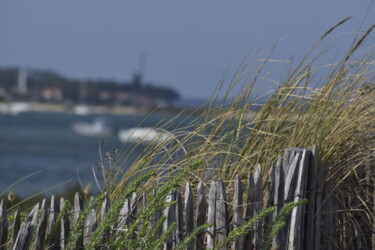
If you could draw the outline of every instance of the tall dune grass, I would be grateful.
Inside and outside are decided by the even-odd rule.
[[[288,74],[257,112],[252,109],[259,103],[254,94],[254,90],[259,82],[264,81],[268,74],[263,72],[268,60],[259,60],[251,66],[253,74],[247,79],[247,83],[229,105],[227,101],[235,84],[248,75],[242,71],[237,74],[222,101],[209,102],[203,112],[189,126],[173,131],[175,137],[160,144],[150,144],[143,154],[126,173],[117,176],[118,181],[108,191],[111,195],[111,199],[115,200],[130,181],[137,176],[150,171],[156,172],[138,191],[150,194],[155,185],[175,176],[184,168],[196,162],[201,162],[200,166],[184,176],[181,185],[187,181],[196,184],[200,181],[206,183],[215,178],[221,177],[228,185],[228,193],[237,173],[244,176],[258,164],[262,165],[264,176],[264,183],[267,183],[269,169],[286,147],[308,147],[317,144],[319,154],[319,168],[326,173],[323,182],[337,202],[336,210],[348,231],[367,234],[375,224],[373,194],[374,196],[375,122],[375,107],[374,48],[368,48],[366,53],[361,53],[362,46],[375,26],[372,26],[353,44],[339,62],[323,67],[316,64],[319,46],[315,46],[295,67],[288,70]],[[217,91],[211,100],[217,100]]]

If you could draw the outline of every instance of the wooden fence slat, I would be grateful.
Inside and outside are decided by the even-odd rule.
[[[267,183],[266,200],[265,207],[268,208],[274,206],[274,202],[275,190],[275,168],[276,168],[274,164],[272,164],[270,170],[269,169],[269,174],[267,179]],[[272,226],[273,216],[273,214],[269,214],[265,217],[264,224],[264,232],[267,233],[271,230]]]
[[[47,216],[46,199],[43,199],[42,204],[40,210],[39,216],[39,220],[37,225],[35,241],[34,248],[35,250],[44,249],[46,233],[47,225],[47,221],[48,217]]]
[[[15,244],[18,233],[20,229],[21,221],[20,215],[20,211],[19,206],[16,211],[14,216],[13,229],[12,246]]]
[[[290,166],[287,167],[288,171],[286,172],[285,173],[285,177],[284,196],[284,200],[285,202],[289,202],[292,201],[294,194],[294,188],[296,177],[297,179],[298,170],[297,168],[300,157],[300,153],[299,152],[295,154],[295,155],[292,162],[291,162]]]
[[[157,222],[159,221],[163,214],[163,212],[160,208],[156,208],[153,213],[152,215],[151,224],[151,228],[155,228],[153,227],[156,226]],[[162,233],[163,229],[163,227],[159,228],[158,228],[155,234],[155,239],[159,239]],[[154,196],[157,192],[157,189],[155,188],[153,188],[152,192]]]
[[[133,195],[132,196],[130,202],[130,210],[128,222],[129,224],[127,225],[131,225],[135,220],[135,218],[137,211],[139,202],[138,201],[138,197],[136,193],[135,192],[131,194]]]
[[[184,203],[185,217],[185,235],[187,238],[191,232],[192,234],[194,227],[194,206],[193,195],[191,186],[189,182],[186,183],[185,192],[185,199]],[[193,249],[194,245],[194,241],[190,241],[192,242],[189,242],[186,248],[189,249]]]
[[[164,210],[164,214],[166,218],[165,222],[164,220],[163,231],[165,232],[167,231],[169,226],[176,221],[176,211],[175,204],[169,206]],[[171,250],[173,249],[173,245],[174,233],[171,233],[173,234],[169,237],[168,238],[164,245],[164,250]],[[166,198],[166,202],[168,203],[174,201],[175,201],[175,191],[171,191],[167,196]]]
[[[211,248],[212,249],[214,248],[216,221],[215,217],[216,213],[216,187],[216,183],[212,180],[210,187],[208,199],[208,223],[212,223],[212,226],[208,228],[207,243],[207,248]]]
[[[296,180],[298,175],[298,169],[297,167],[300,160],[301,154],[299,150],[292,150],[290,147],[284,150],[288,155],[290,160],[285,163],[289,163],[289,166],[284,166],[285,179],[284,184],[284,203],[290,202],[294,200],[294,193],[296,184]],[[284,228],[281,230],[280,235],[282,235],[280,242],[280,250],[290,249],[288,247],[291,219],[291,214],[286,219]],[[285,162],[285,158],[284,161]]]
[[[80,215],[84,208],[82,199],[81,195],[77,192],[76,192],[74,197],[73,208],[73,213],[72,226],[74,229],[77,225],[78,219]],[[83,247],[83,237],[79,237],[75,243],[76,244],[74,244],[77,249],[82,249]],[[79,229],[83,234],[83,227]]]
[[[70,224],[68,212],[66,211],[62,216],[60,228],[61,228],[60,237],[60,245],[61,249],[65,249],[67,241],[69,237],[70,231]],[[61,212],[64,208],[65,202],[64,198],[60,198],[60,210]]]
[[[81,195],[77,192],[76,192],[74,197],[73,212],[73,219],[72,224],[74,228],[77,224],[78,219],[83,209],[83,203]]]
[[[305,228],[306,228],[304,237],[305,241],[304,249],[309,250],[314,250],[315,227],[314,223],[315,209],[316,186],[317,178],[317,163],[316,158],[317,148],[315,144],[309,157],[308,170],[307,188],[308,192],[307,196],[308,200],[306,214],[306,221]]]
[[[247,180],[248,185],[246,190],[247,196],[247,201],[245,213],[246,221],[250,220],[254,215],[255,205],[255,187],[254,178],[252,172],[249,172]],[[254,236],[254,231],[251,229],[248,234],[245,235],[244,242],[244,248],[245,250],[249,250],[254,248],[253,244]]]
[[[101,221],[103,221],[109,210],[110,206],[110,201],[107,193],[105,193],[106,195],[101,205],[100,216]],[[108,229],[104,231],[102,239],[104,240],[102,240],[103,246],[109,238],[110,236],[110,229]]]
[[[13,247],[13,250],[21,250],[19,249],[25,250],[30,248],[31,242],[34,230],[36,226],[37,220],[38,211],[39,207],[39,203],[37,203],[31,211],[27,218],[26,222],[22,225],[17,236],[17,238]]]
[[[127,227],[128,223],[129,216],[130,210],[130,203],[128,198],[127,197],[124,201],[123,205],[119,213],[118,218],[117,229],[119,230],[123,230]]]
[[[100,213],[101,211],[100,218],[101,220],[105,220],[104,219],[110,207],[110,202],[108,196],[108,195],[109,194],[105,193],[106,195],[101,205],[101,208]]]
[[[289,232],[288,249],[302,249],[303,238],[304,232],[302,232],[304,225],[304,215],[302,211],[304,210],[304,206],[300,206],[293,208],[291,216],[290,228]],[[305,192],[306,188],[306,177],[308,160],[309,156],[309,152],[304,148],[301,158],[299,162],[299,167],[295,170],[298,172],[297,175],[296,184],[294,194],[294,203],[300,200],[306,196]]]
[[[236,175],[235,185],[234,188],[233,209],[233,226],[234,230],[236,230],[243,225],[243,190],[242,183],[240,175]],[[239,236],[233,243],[232,248],[235,249],[243,249],[243,236]]]
[[[175,193],[175,197],[176,203],[175,207],[176,211],[175,213],[176,217],[176,224],[177,222],[176,229],[174,235],[174,248],[175,248],[183,241],[184,231],[183,232],[184,228],[183,207],[182,203],[181,192],[178,190],[176,190]]]
[[[1,200],[0,207],[0,248],[1,250],[5,249],[7,240],[8,228],[8,223],[7,212],[4,200]]]
[[[254,214],[257,215],[263,210],[263,189],[262,172],[261,167],[258,163],[254,176],[255,192],[255,205]],[[255,236],[255,249],[261,249],[263,237],[263,225],[262,221],[258,221],[255,226],[254,232]]]
[[[273,218],[276,219],[277,214],[278,214],[284,205],[284,192],[285,178],[284,169],[282,165],[282,160],[280,156],[279,155],[276,165],[274,175],[275,180],[274,185],[274,191],[275,189],[274,196],[274,206],[275,204],[277,208],[276,210],[273,214]],[[283,236],[283,230],[280,230],[278,234],[276,236],[273,241],[273,247],[280,246]]]
[[[49,242],[46,242],[47,246],[47,248],[52,250],[56,249],[60,249],[60,228],[55,228],[57,229],[52,232],[52,231],[57,219],[57,217],[59,213],[59,205],[57,201],[56,200],[54,195],[52,195],[50,201],[50,208],[48,220],[47,225],[47,236],[49,236]]]
[[[217,188],[216,193],[217,191],[216,200],[216,214],[215,218],[216,230],[216,239],[218,244],[219,244],[224,241],[227,237],[229,232],[229,219],[226,194],[225,190],[225,186],[223,181],[220,177],[218,184],[217,182]],[[227,249],[227,247],[223,247],[222,249]]]
[[[318,174],[317,183],[316,197],[315,199],[316,203],[315,208],[315,220],[314,225],[315,223],[314,242],[314,249],[322,249],[321,246],[321,227],[322,215],[321,217],[322,212],[322,208],[323,190],[323,181],[325,177],[325,168],[319,168],[318,171],[317,176]]]
[[[206,216],[207,210],[207,205],[206,196],[203,183],[201,181],[198,185],[197,195],[197,199],[196,220],[196,226],[199,227],[205,224],[207,219],[207,214]],[[204,240],[205,234],[206,233],[202,232],[197,235],[196,242],[196,250],[200,250],[205,249]]]
[[[97,220],[96,211],[95,209],[91,209],[88,214],[88,215],[85,220],[83,231],[83,245],[85,246],[90,242],[91,236],[95,231],[97,227]],[[94,201],[93,197],[90,197],[90,203]]]

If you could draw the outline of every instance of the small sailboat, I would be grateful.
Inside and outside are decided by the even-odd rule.
[[[97,118],[91,122],[78,122],[73,124],[72,127],[73,131],[79,135],[97,137],[106,137],[111,135],[112,134],[112,130],[111,126],[103,119],[101,118]]]

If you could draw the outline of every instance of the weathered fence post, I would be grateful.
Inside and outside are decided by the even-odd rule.
[[[60,228],[61,232],[60,237],[60,245],[61,249],[65,249],[66,248],[66,244],[70,233],[70,223],[69,218],[68,211],[64,211],[66,212],[62,215]],[[61,198],[60,201],[60,211],[62,212],[65,207],[65,202],[64,198]]]
[[[83,245],[85,246],[90,242],[91,236],[95,231],[97,227],[97,218],[95,209],[91,209],[89,212],[88,216],[87,216],[84,224],[83,233]],[[93,197],[90,197],[90,203],[94,201]]]
[[[18,207],[14,215],[13,229],[12,246],[13,247],[16,241],[17,236],[20,229],[21,220],[20,215],[20,211],[19,207]],[[44,239],[43,240],[44,242]]]
[[[187,182],[185,189],[185,200],[184,204],[185,216],[185,237],[188,237],[191,232],[192,234],[194,227],[194,206],[193,195],[191,187],[189,182]],[[192,242],[189,242],[186,248],[189,249],[193,249],[194,245],[194,241],[190,241]]]
[[[164,222],[163,229],[164,232],[167,232],[169,226],[176,221],[176,207],[175,209],[176,204],[174,204],[167,207],[164,212],[166,219]],[[164,244],[164,250],[172,250],[173,248],[173,242],[175,237],[174,236],[174,231],[172,234],[167,240]],[[167,196],[166,198],[166,202],[170,202],[175,201],[175,191],[171,191]]]
[[[284,168],[282,164],[282,160],[280,156],[279,155],[276,165],[274,173],[274,191],[275,189],[274,196],[274,205],[276,205],[276,210],[273,215],[273,219],[275,220],[280,211],[284,205],[284,193],[285,179]],[[282,240],[283,234],[283,230],[281,230],[276,236],[274,240],[273,241],[273,247],[281,246],[280,245]]]
[[[263,189],[262,172],[261,167],[258,163],[258,165],[256,169],[254,177],[255,191],[255,197],[254,195],[255,200],[255,204],[254,215],[257,215],[262,211],[263,207]],[[263,225],[262,220],[261,220],[256,223],[256,224],[254,232],[255,234],[255,249],[261,249],[261,245],[263,240]]]
[[[175,213],[176,217],[176,224],[177,222],[176,229],[174,235],[175,236],[174,241],[174,248],[176,248],[178,244],[180,244],[182,241],[184,237],[183,236],[183,221],[184,223],[183,217],[183,213],[182,209],[183,209],[181,197],[181,192],[178,190],[176,190],[175,193],[175,197],[176,203],[175,207],[176,211]]]
[[[247,180],[248,185],[246,190],[247,196],[247,200],[245,214],[246,221],[248,221],[254,216],[255,204],[255,185],[253,176],[252,172],[249,172]],[[253,246],[254,234],[253,228],[251,228],[248,234],[245,235],[244,242],[244,249],[247,250],[253,249],[254,245]]]
[[[157,225],[158,221],[159,221],[163,214],[163,213],[162,209],[158,208],[156,208],[153,213],[152,215],[151,224],[151,228],[152,228]],[[159,227],[161,228],[157,228],[155,234],[155,239],[159,239],[162,233],[163,229],[163,227]],[[156,188],[153,188],[152,193],[154,196],[157,192]]]
[[[241,179],[240,175],[236,175],[235,185],[234,188],[233,209],[233,230],[236,230],[243,225],[243,191]],[[240,236],[233,242],[232,247],[234,249],[243,249],[243,236]]]
[[[36,233],[34,248],[35,250],[44,249],[45,243],[46,232],[47,222],[48,217],[47,216],[46,199],[43,199],[42,204],[40,210],[39,220],[38,223]]]
[[[7,240],[8,228],[8,221],[6,208],[4,200],[1,200],[0,207],[0,250],[1,250],[5,249]]]
[[[210,223],[213,225],[208,228],[207,233],[208,233],[207,238],[207,248],[209,248],[213,249],[214,247],[215,232],[216,224],[215,220],[216,210],[216,192],[217,194],[216,187],[216,183],[212,180],[209,192],[208,201],[208,223]]]
[[[37,203],[31,211],[26,221],[21,227],[19,231],[15,242],[13,248],[13,250],[25,249],[29,249],[29,248],[31,244],[32,237],[36,224],[38,215],[39,203]]]
[[[206,216],[207,208],[207,204],[205,192],[204,187],[202,182],[201,181],[198,185],[197,195],[196,216],[196,226],[199,227],[205,224],[206,223],[207,215]],[[204,244],[204,240],[205,232],[200,232],[202,233],[198,233],[196,241],[196,250],[200,250],[205,248]]]
[[[229,232],[229,225],[228,212],[227,201],[224,182],[221,178],[218,183],[215,185],[217,185],[216,194],[216,213],[215,218],[216,230],[216,234],[217,244],[219,244],[224,241],[227,237]],[[227,246],[225,246],[221,249],[227,249]]]
[[[307,175],[308,175],[307,182],[307,187],[308,195],[307,193],[308,201],[306,213],[305,234],[304,238],[305,242],[304,249],[309,250],[314,250],[315,228],[314,220],[316,208],[315,196],[316,198],[317,178],[317,147],[315,144],[312,149],[312,153],[310,155],[308,164]]]
[[[290,229],[289,240],[288,245],[288,249],[300,249],[303,247],[304,227],[304,211],[305,205],[300,205],[300,206],[293,208],[291,216]],[[309,161],[309,152],[305,149],[303,149],[302,154],[297,171],[298,171],[295,189],[293,196],[293,201],[296,202],[307,196],[305,192],[306,190],[307,165]]]
[[[47,248],[52,250],[56,249],[60,249],[60,228],[58,227],[54,227],[55,224],[59,213],[59,205],[57,201],[56,200],[54,195],[52,195],[51,198],[50,203],[50,207],[49,216],[47,224],[47,232],[48,242],[46,242],[46,246]]]

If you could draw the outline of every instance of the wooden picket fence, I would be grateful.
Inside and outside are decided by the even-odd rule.
[[[323,172],[317,172],[317,155],[316,146],[312,149],[290,148],[286,149],[283,159],[279,157],[278,162],[271,168],[267,184],[262,182],[262,170],[260,166],[256,168],[255,173],[250,172],[244,181],[238,175],[234,183],[229,183],[234,190],[232,199],[228,199],[224,182],[220,179],[212,182],[208,189],[200,182],[195,193],[189,182],[184,191],[176,190],[167,195],[167,201],[177,201],[159,213],[154,213],[154,224],[164,214],[166,218],[163,227],[155,236],[160,237],[173,222],[178,224],[164,244],[164,249],[174,249],[196,228],[210,222],[212,226],[197,234],[194,240],[188,243],[186,249],[200,249],[213,248],[225,240],[232,229],[236,230],[267,207],[276,206],[275,212],[269,215],[263,220],[258,221],[247,234],[238,237],[224,248],[241,249],[263,249],[262,244],[265,232],[270,229],[275,218],[285,204],[292,201],[296,202],[307,197],[308,203],[294,208],[286,220],[286,224],[273,240],[273,246],[279,246],[279,249],[334,249],[334,235],[335,231],[333,214],[329,212],[332,207],[329,197],[325,195],[322,188]],[[64,208],[64,199],[57,200],[55,196],[51,196],[49,209],[45,200],[35,205],[22,225],[19,210],[15,213],[12,225],[8,225],[6,208],[3,201],[0,206],[0,250],[10,246],[14,249],[66,249],[67,240],[71,231],[76,225],[80,214],[83,210],[83,204],[78,192],[75,197],[72,210],[63,214],[58,228],[54,228],[60,210]],[[84,248],[90,241],[91,236],[98,226],[98,220],[104,217],[109,208],[109,200],[105,199],[102,203],[100,209],[91,209],[85,219],[82,242],[76,243],[77,248]],[[117,219],[116,229],[124,228],[134,222],[134,217],[137,213],[138,205],[146,202],[142,195],[134,193],[130,199],[126,199]],[[13,235],[8,237],[8,226],[12,228]],[[105,233],[109,236],[114,230]]]

